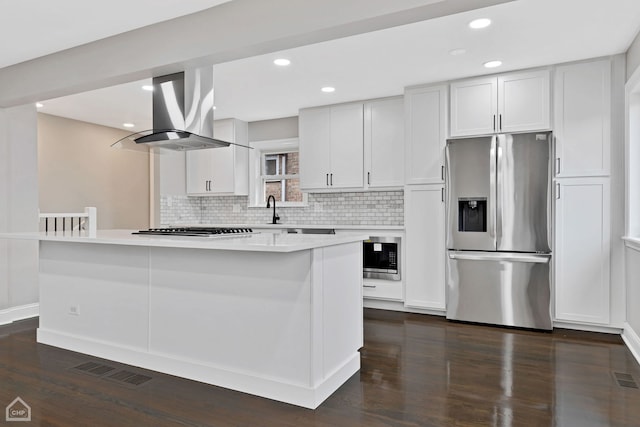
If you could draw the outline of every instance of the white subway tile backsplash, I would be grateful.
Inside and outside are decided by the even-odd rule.
[[[294,225],[298,224],[321,225],[383,225],[402,226],[404,222],[404,191],[383,191],[379,192],[337,193],[313,193],[308,195],[308,207],[276,207],[281,223]],[[243,196],[192,197],[171,195],[162,195],[160,201],[160,214],[161,226],[188,224],[255,224],[270,223],[272,214],[272,209],[248,208],[248,198]]]

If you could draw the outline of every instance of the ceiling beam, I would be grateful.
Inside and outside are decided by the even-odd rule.
[[[188,67],[219,63],[412,23],[513,1],[509,0],[363,0],[235,0],[200,12],[141,28],[0,69],[0,107],[9,107],[72,94],[184,70]]]

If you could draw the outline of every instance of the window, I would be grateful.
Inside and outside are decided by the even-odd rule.
[[[250,206],[264,207],[267,199],[270,195],[274,196],[279,206],[306,206],[306,194],[300,190],[298,140],[293,139],[251,142],[253,149],[250,153],[251,159],[251,173]]]
[[[275,196],[276,201],[283,202],[302,202],[302,192],[300,192],[298,152],[263,153],[262,171],[261,178],[263,191],[262,192],[264,202],[271,195]]]

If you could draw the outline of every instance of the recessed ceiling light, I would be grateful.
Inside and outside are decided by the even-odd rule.
[[[480,29],[485,28],[491,25],[491,20],[486,18],[480,18],[482,19],[477,19],[472,21],[469,23],[469,27],[473,29]]]
[[[283,58],[278,58],[273,61],[275,65],[282,66],[286,66],[290,65],[291,61],[289,59]]]
[[[216,110],[218,108],[215,106],[213,106],[213,110]]]
[[[38,102],[34,105],[36,105],[36,108],[42,108],[44,105],[42,103]]]
[[[151,85],[143,85],[142,88],[143,90],[148,91],[153,91],[153,86]]]
[[[334,87],[326,86],[321,88],[321,91],[327,93],[331,93],[335,91],[335,89]]]
[[[496,60],[492,61],[490,61],[483,64],[485,68],[494,68],[498,67],[502,65],[502,61]]]
[[[466,53],[466,49],[461,48],[457,48],[450,51],[449,52],[450,55],[455,56],[462,55]]]
[[[135,125],[131,123],[123,123],[123,126],[126,128],[133,128]]]

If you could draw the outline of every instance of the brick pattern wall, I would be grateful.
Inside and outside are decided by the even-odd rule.
[[[280,217],[280,222],[293,225],[301,224],[316,225],[381,225],[400,226],[404,225],[404,191],[382,191],[378,192],[330,193],[308,194],[308,207],[277,207],[277,213]],[[248,200],[247,196],[194,197],[162,195],[161,200],[161,210],[160,214],[162,226],[191,224],[265,224],[271,221],[272,209],[247,207]]]

